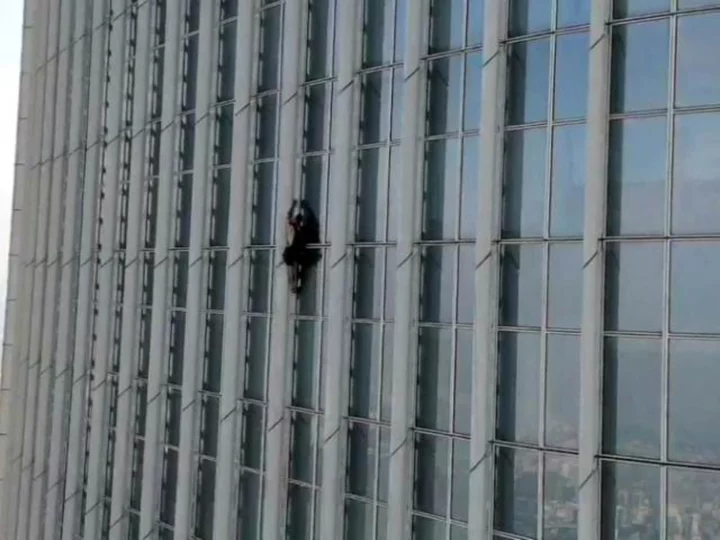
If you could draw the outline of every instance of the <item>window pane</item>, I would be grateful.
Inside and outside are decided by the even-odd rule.
[[[587,113],[588,85],[588,56],[589,36],[587,32],[557,36],[556,49],[554,112],[555,119],[561,119],[585,117]],[[580,4],[583,0],[574,0],[574,3]]]
[[[475,245],[461,245],[459,249],[458,289],[457,314],[457,322],[471,324],[474,320],[475,302],[474,290],[475,286],[474,280],[475,276]]]
[[[472,390],[473,376],[473,343],[472,330],[466,329],[458,329],[456,339],[456,362],[454,400],[455,416],[453,430],[454,432],[469,435],[471,430]]]
[[[385,230],[384,230],[387,213],[387,196],[386,196],[389,154],[385,147],[359,151],[358,191],[357,195],[356,240],[361,242],[366,241],[375,241],[384,239]],[[393,221],[396,216],[392,215],[388,218]]]
[[[232,21],[220,27],[219,50],[218,54],[219,58],[217,91],[217,101],[226,101],[234,98],[236,38],[236,21]]]
[[[668,513],[667,520],[668,538],[720,538],[720,517],[716,512],[718,492],[720,494],[720,473],[713,471],[701,471],[670,468],[668,472],[668,507],[674,510]]]
[[[545,444],[550,446],[574,449],[578,449],[578,435],[580,400],[580,337],[576,335],[549,334],[547,340],[546,377],[545,433]]]
[[[264,318],[256,317],[249,317],[247,324],[247,329],[245,363],[245,383],[244,396],[246,397],[263,400],[265,396],[265,384],[266,360],[268,349],[269,320]]]
[[[295,360],[293,366],[293,376],[292,405],[316,410],[319,393],[318,376],[320,375],[319,364],[321,360],[320,341],[316,331],[321,329],[320,322],[308,320],[298,320],[295,325]]]
[[[460,141],[456,139],[452,140],[443,139],[428,142],[426,146],[426,166],[424,187],[423,214],[423,239],[428,240],[446,239],[455,237],[456,226],[459,197]]]
[[[460,230],[460,237],[463,239],[474,239],[476,235],[478,203],[478,185],[480,181],[481,170],[479,161],[480,147],[480,137],[465,137],[462,143],[462,187],[460,205],[461,209]]]
[[[417,515],[413,515],[412,520],[412,535],[413,540],[432,540],[440,538],[445,538],[447,527],[446,522],[435,519],[428,518]]]
[[[704,7],[715,6],[720,4],[719,0],[678,0],[678,9],[685,9],[697,7]]]
[[[257,107],[256,141],[255,154],[256,159],[272,158],[277,156],[277,143],[278,117],[277,104],[278,98],[277,94],[270,94],[258,98]]]
[[[524,35],[549,30],[551,22],[551,0],[510,0],[509,19],[509,32],[511,36],[515,36]]]
[[[279,88],[280,51],[281,53],[280,41],[282,34],[282,5],[261,11],[260,24],[260,44],[258,70],[258,90],[262,91]]]
[[[502,247],[501,260],[500,324],[507,326],[526,326],[537,327],[541,326],[542,312],[542,286],[543,248],[541,244],[525,244],[523,245],[506,245]]]
[[[463,129],[466,131],[480,129],[481,114],[482,80],[483,56],[481,52],[469,53],[465,58],[465,83],[464,106]]]
[[[182,402],[180,392],[166,388],[165,432],[164,441],[168,444],[176,446],[179,444],[181,424]]]
[[[262,480],[260,476],[254,473],[247,471],[242,471],[240,479],[240,483],[238,507],[238,519],[237,530],[241,539],[258,540],[260,536],[260,525],[262,493]]]
[[[662,352],[660,340],[625,338],[605,338],[603,398],[603,451],[614,454],[631,455],[658,458],[660,454],[661,399],[662,391]]]
[[[242,434],[241,457],[241,464],[245,467],[250,467],[259,470],[264,469],[263,449],[264,435],[264,409],[258,405],[247,403],[243,403],[242,410]]]
[[[402,136],[403,107],[404,91],[404,77],[402,69],[396,69],[392,71],[393,79],[392,103],[391,120],[391,139],[396,140]]]
[[[483,41],[484,21],[484,0],[468,0],[468,13],[467,17],[468,21],[467,40],[467,46],[481,45]]]
[[[288,499],[286,531],[286,538],[308,539],[312,538],[313,521],[312,509],[313,491],[309,488],[290,483],[288,487]]]
[[[329,85],[327,89],[325,84],[317,84],[308,88],[305,93],[305,132],[304,151],[310,152],[326,150],[328,143],[326,135],[326,110],[329,103],[329,94],[328,89],[332,87]]]
[[[345,518],[345,527],[344,540],[361,540],[374,539],[375,537],[373,526],[373,505],[368,504],[357,500],[346,499]]]
[[[503,237],[539,237],[543,235],[545,198],[546,150],[546,129],[531,129],[520,131],[511,131],[506,134],[502,232]]]
[[[538,513],[538,454],[532,451],[503,448],[497,448],[496,453],[495,510],[495,528],[501,531],[521,535],[532,538],[536,538]]]
[[[720,157],[716,150],[720,144],[720,113],[677,116],[675,124],[674,159],[672,204],[672,232],[676,234],[711,233],[720,233],[720,212],[718,212],[718,201],[720,201],[720,176],[718,172],[720,165]]]
[[[251,244],[257,245],[270,244],[272,240],[274,228],[273,215],[273,201],[275,185],[275,162],[264,162],[256,165],[253,181],[253,207]]]
[[[212,392],[220,393],[223,344],[223,314],[212,313],[206,316],[205,339],[205,353],[203,375],[203,389]]]
[[[291,416],[290,439],[290,460],[289,475],[291,479],[311,484],[314,484],[314,471],[316,444],[314,430],[314,417],[308,414],[293,412]]]
[[[539,415],[539,396],[541,376],[540,362],[541,342],[539,334],[533,333],[520,333],[500,332],[499,337],[497,427],[497,437],[503,440],[523,442],[533,444],[538,443]]]
[[[602,538],[611,538],[627,540],[634,539],[660,539],[660,468],[651,466],[619,463],[604,463],[602,470]]]
[[[384,250],[380,248],[363,248],[355,250],[355,261],[354,268],[355,272],[354,303],[354,317],[361,319],[378,319],[382,318],[384,296],[383,292],[384,262]]]
[[[424,322],[453,322],[455,267],[455,249],[451,247],[428,246],[422,250],[421,259],[421,285],[420,320]]]
[[[415,437],[415,471],[414,494],[414,508],[420,511],[441,516],[445,516],[447,512],[447,501],[449,484],[448,473],[448,467],[450,452],[450,440],[446,438],[433,436],[421,433],[417,433]]]
[[[614,27],[612,45],[611,112],[615,113],[637,111],[652,109],[663,109],[667,107],[669,46],[669,25],[667,20]]]
[[[661,234],[664,229],[665,209],[667,137],[666,128],[666,117],[631,119],[612,121],[610,125],[610,154],[609,158],[607,227],[609,235]]]
[[[228,246],[228,237],[230,216],[231,194],[231,170],[227,168],[215,170],[212,178],[211,207],[211,219],[209,235],[209,244],[211,247],[224,246]],[[223,280],[223,290],[224,288],[224,278]]]
[[[662,243],[636,242],[632,243],[611,243],[607,245],[606,257],[605,324],[606,330],[635,331],[660,331],[662,326],[663,298],[663,247]]]
[[[554,128],[554,134],[550,218],[550,236],[577,237],[583,236],[584,224],[584,193],[587,162],[586,126],[583,124],[563,126]]]
[[[375,480],[375,471],[377,459],[378,431],[376,427],[358,422],[350,422],[348,430],[348,440],[347,491],[358,496],[374,499],[376,478]]]
[[[393,2],[386,0],[365,0],[363,34],[363,65],[367,67],[381,64],[392,61],[393,57]]]
[[[330,0],[310,0],[308,6],[308,28],[307,71],[307,80],[322,78],[332,73],[333,31],[333,12],[330,8]]]
[[[614,0],[614,18],[624,18],[653,13],[657,13],[669,11],[671,4],[671,0]]]
[[[397,62],[402,62],[404,58],[405,44],[407,37],[406,27],[407,23],[407,8],[409,0],[396,0],[395,25],[395,49],[394,60]]]
[[[392,384],[393,350],[394,346],[393,335],[393,324],[386,324],[383,339],[383,362],[382,385],[381,408],[380,415],[381,421],[390,422],[391,416]]]
[[[419,334],[416,415],[416,426],[421,427],[446,431],[450,431],[450,396],[453,390],[451,376],[453,352],[452,343],[452,330],[448,328],[420,327]]]
[[[577,517],[578,499],[577,490],[578,480],[577,461],[575,457],[571,457],[555,455],[545,455],[544,486],[544,519],[543,526],[545,538],[555,540],[577,538]]]
[[[462,80],[463,57],[457,55],[430,61],[428,69],[427,123],[426,130],[428,135],[433,135],[459,131],[460,127]]]
[[[470,465],[469,461],[470,447],[470,442],[467,440],[453,440],[453,463],[452,480],[451,511],[451,518],[457,520],[464,522],[468,522],[469,490],[469,475]]]
[[[717,391],[717,382],[720,376],[720,341],[682,340],[670,341],[669,388],[669,434],[668,449],[669,459],[687,462],[698,462],[712,464],[720,464],[720,434],[717,429],[717,419],[720,408],[720,395]]]
[[[431,4],[430,15],[430,53],[452,49],[460,48],[463,46],[464,34],[464,0],[436,0]]]
[[[583,261],[583,246],[579,243],[563,243],[552,243],[549,248],[549,269],[547,299],[547,323],[549,327],[579,329],[582,320],[583,277],[582,273]]]
[[[720,50],[720,35],[717,31],[720,24],[720,14],[705,14],[700,16],[682,17],[678,19],[677,36],[677,64],[675,101],[677,106],[687,106],[708,105],[720,103],[720,66],[712,54],[706,54],[710,51]]]
[[[269,313],[271,308],[270,301],[270,287],[272,276],[272,252],[269,250],[261,250],[253,249],[248,252],[250,263],[249,277],[248,308],[251,313]]]
[[[590,20],[590,0],[558,0],[557,13],[557,24],[558,28],[589,24]]]
[[[349,413],[353,416],[374,419],[378,418],[380,405],[379,401],[382,372],[382,347],[380,325],[358,323],[352,325],[352,345]]]
[[[513,125],[544,121],[547,119],[549,70],[550,66],[550,43],[549,38],[535,41],[518,43],[510,46],[509,61],[508,125]]]
[[[390,128],[392,81],[393,72],[389,70],[371,72],[364,76],[361,87],[362,95],[360,144],[368,144],[387,140]]]
[[[197,475],[197,488],[195,515],[195,536],[199,538],[213,538],[214,501],[216,470],[214,461],[206,460],[200,460]]]
[[[694,241],[692,242],[673,242],[671,250],[670,314],[670,330],[677,332],[704,333],[720,333],[720,263],[720,241]]]
[[[200,441],[199,450],[201,454],[216,458],[217,452],[219,421],[219,399],[213,396],[201,395],[201,410]]]

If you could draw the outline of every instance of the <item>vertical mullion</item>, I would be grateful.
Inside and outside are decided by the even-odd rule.
[[[586,183],[583,258],[583,311],[580,354],[581,368],[578,485],[579,508],[578,521],[578,537],[588,540],[598,539],[600,535],[601,475],[601,464],[597,457],[601,448],[601,432],[602,398],[601,394],[604,264],[604,235],[607,177],[607,139],[608,135],[610,43],[611,29],[607,23],[610,19],[610,3],[606,0],[592,0],[589,55],[588,140],[588,158]]]
[[[493,445],[495,425],[495,379],[497,298],[499,254],[496,242],[500,220],[505,99],[504,91],[505,85],[507,48],[503,44],[507,29],[507,9],[498,2],[486,2],[483,45],[484,69],[482,84],[482,120],[480,138],[481,163],[485,164],[476,203],[479,217],[476,228],[475,261],[475,320],[473,328],[473,369],[469,487],[469,507],[478,510],[469,514],[469,539],[478,540],[490,537],[493,525],[494,473]]]
[[[147,538],[154,530],[161,480],[161,467],[162,401],[162,382],[167,355],[168,284],[172,282],[172,272],[173,258],[170,249],[172,242],[172,212],[175,195],[175,169],[178,165],[175,155],[176,143],[175,133],[177,129],[175,118],[179,100],[177,89],[180,76],[181,30],[183,5],[180,1],[167,2],[166,25],[166,38],[164,48],[164,69],[162,85],[162,102],[161,133],[157,198],[154,286],[151,320],[150,362],[148,368],[146,425],[143,455],[142,488],[140,522],[140,538]]]
[[[224,473],[216,475],[214,516],[214,534],[219,538],[231,538],[237,535],[235,528],[236,509],[235,487],[238,479],[234,473],[235,444],[237,433],[241,433],[242,411],[236,406],[238,397],[242,395],[244,371],[238,361],[244,350],[245,332],[240,332],[242,317],[242,299],[248,289],[243,287],[245,275],[243,263],[248,221],[245,212],[236,211],[230,213],[225,302],[221,387],[218,435],[217,470]],[[238,177],[232,184],[230,208],[246,209],[252,193],[252,169],[249,165],[252,155],[250,150],[252,138],[251,127],[251,98],[255,84],[255,76],[247,76],[252,72],[257,51],[254,31],[256,18],[254,2],[243,2],[239,12],[236,51],[232,166]]]
[[[143,268],[143,260],[140,251],[143,218],[142,214],[143,206],[142,202],[145,184],[145,143],[147,135],[145,120],[147,108],[149,70],[151,65],[150,36],[151,32],[150,1],[137,6],[137,47],[135,51],[135,86],[131,88],[133,104],[131,162],[125,268],[126,280],[123,298],[122,333],[124,345],[121,350],[118,381],[117,414],[110,526],[111,536],[115,534],[126,536],[126,522],[127,492],[130,480],[127,473],[132,456],[133,440],[133,405],[135,394],[132,388],[135,362],[138,324],[138,284]]]
[[[67,423],[65,419],[70,413],[66,395],[72,371],[71,343],[70,334],[75,324],[75,313],[73,309],[74,276],[77,269],[78,257],[75,247],[76,239],[80,232],[76,226],[77,215],[83,211],[77,194],[82,190],[79,174],[80,153],[83,103],[83,57],[85,53],[87,40],[84,34],[86,7],[82,1],[73,7],[73,29],[71,39],[69,69],[71,77],[68,83],[69,128],[67,132],[66,163],[65,209],[61,252],[60,302],[60,311],[58,317],[57,338],[54,351],[56,365],[53,395],[50,441],[50,453],[44,521],[44,539],[51,540],[55,536],[61,517],[60,511],[63,495],[60,491],[64,477],[63,462]]]
[[[280,106],[280,131],[278,169],[275,179],[275,253],[273,273],[271,348],[269,360],[268,405],[265,432],[266,440],[267,468],[265,490],[263,497],[263,520],[262,535],[265,540],[275,540],[283,533],[285,520],[285,502],[289,417],[286,413],[287,393],[288,351],[292,336],[288,327],[290,306],[287,268],[280,264],[285,234],[285,209],[291,204],[298,169],[295,165],[301,122],[303,93],[299,83],[304,67],[302,61],[303,7],[299,1],[289,1],[284,6]]]
[[[321,510],[320,539],[327,540],[342,538],[344,505],[337,502],[343,501],[345,476],[345,443],[347,436],[347,425],[344,421],[348,402],[346,378],[348,372],[349,328],[348,322],[352,307],[353,251],[348,247],[352,242],[354,233],[347,209],[351,203],[350,181],[340,181],[333,186],[333,205],[327,204],[329,229],[326,234],[330,244],[326,257],[330,259],[323,265],[327,270],[328,290],[327,348],[325,369],[323,374],[325,386],[324,399],[324,418],[322,434],[323,468],[323,488],[320,492]],[[337,141],[332,161],[327,167],[332,166],[331,178],[354,178],[353,148],[355,131],[353,123],[358,83],[355,73],[359,66],[356,51],[361,38],[361,31],[355,23],[364,6],[361,0],[341,0],[336,6],[336,26],[338,79],[333,88],[332,114],[330,123],[333,140]]]
[[[394,329],[390,451],[387,538],[409,538],[411,522],[407,511],[411,506],[413,447],[412,429],[414,418],[413,414],[415,357],[416,344],[413,339],[416,334],[414,326],[419,259],[415,247],[415,242],[418,238],[418,201],[420,191],[417,179],[422,172],[424,123],[424,115],[417,114],[422,108],[425,97],[425,72],[422,57],[427,49],[426,15],[428,11],[428,2],[418,0],[409,3],[407,12],[405,59],[404,66],[403,105],[402,171],[398,186],[397,267],[395,273],[395,300],[396,320]]]
[[[175,516],[175,536],[180,539],[188,538],[191,533],[191,511],[193,507],[192,497],[197,470],[193,454],[197,442],[196,425],[199,400],[196,392],[201,386],[201,365],[197,360],[201,358],[204,341],[205,317],[203,288],[205,259],[202,255],[208,216],[207,188],[211,181],[211,143],[216,120],[215,110],[212,106],[212,98],[216,80],[214,76],[202,76],[202,70],[198,69],[196,76],[197,94],[196,102],[195,153],[192,193],[192,215],[190,235],[186,335],[183,358],[182,403]],[[216,70],[214,60],[218,41],[214,32],[217,15],[214,2],[201,2],[200,13],[198,64]]]

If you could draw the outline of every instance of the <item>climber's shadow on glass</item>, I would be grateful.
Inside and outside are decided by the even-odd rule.
[[[283,261],[288,267],[290,285],[292,292],[299,295],[308,279],[310,270],[317,265],[322,256],[318,245],[320,241],[320,230],[318,218],[306,200],[298,201],[294,200],[287,214],[286,228],[287,234],[287,245],[283,252]]]

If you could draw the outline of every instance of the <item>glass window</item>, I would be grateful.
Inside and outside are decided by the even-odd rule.
[[[350,499],[345,500],[345,523],[344,540],[363,540],[369,538],[376,538],[375,531],[373,524],[373,505],[358,500]]]
[[[479,161],[480,147],[480,137],[464,137],[462,144],[462,167],[460,211],[460,237],[464,239],[474,239],[476,235],[478,203],[479,197],[478,192],[481,172],[482,172]]]
[[[430,61],[428,67],[427,125],[426,129],[427,135],[434,135],[453,132],[457,132],[460,128],[463,57],[457,55]]]
[[[236,51],[236,22],[234,20],[220,27],[219,50],[218,54],[220,59],[218,71],[218,93],[217,100],[222,101],[231,100],[234,96],[234,90]]]
[[[667,20],[619,26],[613,29],[611,91],[611,112],[616,113],[630,112],[654,109],[663,109],[667,107],[668,91],[669,33],[669,25]]]
[[[175,231],[175,248],[188,248],[190,240],[190,230],[192,218],[192,205],[193,177],[192,173],[181,174],[178,180],[178,184],[176,192]]]
[[[587,116],[588,84],[588,58],[589,34],[584,32],[558,36],[556,43],[554,109],[555,119],[581,118]],[[582,0],[574,0],[574,3],[582,4]]]
[[[474,321],[475,301],[474,289],[475,285],[474,281],[475,275],[475,246],[466,244],[459,247],[458,289],[457,310],[457,322],[469,324]]]
[[[264,409],[259,405],[248,403],[242,403],[242,428],[241,451],[240,456],[242,466],[260,470],[264,469],[263,449],[264,427]]]
[[[376,248],[364,248],[355,250],[355,290],[354,317],[362,319],[380,319],[382,316],[385,298],[384,281],[385,270],[384,265],[384,250]]]
[[[426,428],[450,431],[450,397],[453,390],[451,377],[453,357],[452,330],[448,328],[420,327],[419,332],[416,419],[416,426]]]
[[[545,444],[550,446],[574,449],[578,449],[578,435],[580,400],[580,336],[576,335],[549,334],[547,338],[546,367],[545,439]]]
[[[216,123],[215,128],[215,165],[227,165],[231,163],[232,159],[233,125],[234,116],[233,115],[233,104],[229,104],[216,109],[215,114]]]
[[[481,52],[467,54],[465,58],[465,86],[463,127],[464,131],[476,130],[480,130],[481,114],[481,110],[483,55]]]
[[[539,418],[538,412],[540,403],[539,397],[541,374],[540,357],[541,343],[539,333],[521,333],[501,332],[499,336],[498,371],[497,437],[502,440],[523,442],[530,444],[538,444]]]
[[[631,243],[607,243],[606,255],[605,330],[636,331],[660,331],[662,326],[663,300],[663,243],[635,242]]]
[[[627,119],[612,121],[610,125],[610,145],[608,187],[608,210],[607,227],[609,235],[623,235],[662,234],[664,228],[666,180],[667,172],[666,162],[667,146],[666,117]]]
[[[669,11],[671,6],[671,0],[614,0],[614,18],[623,18]]]
[[[584,213],[585,183],[587,163],[586,124],[577,124],[557,127],[553,129],[554,144],[553,145],[550,214],[550,235],[564,237],[582,237],[584,229]]]
[[[310,488],[291,483],[288,487],[287,517],[286,530],[286,538],[312,538],[313,517],[312,514],[313,490]]]
[[[539,456],[535,451],[505,448],[496,448],[496,467],[494,524],[496,529],[505,532],[524,536],[530,538],[536,537],[538,515],[538,482]]]
[[[387,217],[387,199],[386,195],[389,153],[386,148],[374,148],[359,151],[358,192],[356,198],[357,203],[356,220],[356,241],[381,241],[384,237],[384,228]],[[390,216],[391,221],[395,216]]]
[[[223,169],[216,169],[213,174],[212,182],[211,203],[211,216],[209,245],[215,247],[228,245],[229,222],[230,218],[231,192],[231,171],[228,167]]]
[[[312,415],[292,411],[291,420],[290,447],[291,445],[289,479],[304,482],[310,484],[314,484],[314,460],[316,450],[314,432],[314,419]]]
[[[184,40],[183,45],[183,60],[182,99],[181,103],[183,111],[195,110],[197,94],[197,83],[198,57],[198,34],[195,34]]]
[[[670,311],[670,330],[676,332],[701,333],[720,333],[720,263],[720,241],[691,241],[689,242],[673,242],[671,252]]]
[[[329,103],[329,96],[325,84],[317,84],[307,88],[305,92],[305,127],[304,152],[311,152],[325,150],[328,143],[326,133],[326,114]]]
[[[453,322],[455,271],[455,249],[451,247],[429,246],[422,250],[421,259],[421,291],[420,320],[424,322]]]
[[[464,8],[465,0],[436,0],[431,4],[430,13],[430,53],[453,49],[457,49],[463,47],[465,24],[465,18]]]
[[[668,497],[667,506],[674,511],[667,513],[667,530],[668,538],[683,538],[689,536],[688,529],[693,528],[693,533],[699,538],[717,538],[720,534],[720,518],[715,510],[720,489],[720,473],[713,471],[706,471],[669,468],[668,473]]]
[[[453,444],[452,490],[451,497],[451,519],[458,520],[464,522],[468,522],[469,489],[470,451],[470,444],[469,440],[464,440],[454,439]]]
[[[484,7],[485,0],[468,0],[467,17],[468,22],[467,37],[467,46],[469,47],[483,44],[484,24]]]
[[[405,44],[407,38],[406,33],[406,27],[408,18],[407,11],[407,5],[410,0],[396,0],[395,23],[395,47],[394,62],[402,62],[404,58]]]
[[[453,432],[470,435],[472,400],[473,366],[473,343],[472,330],[462,328],[457,330],[456,339],[456,358],[455,377],[454,400],[454,421]]]
[[[256,245],[271,244],[274,234],[273,209],[273,200],[275,188],[275,162],[265,162],[256,164],[253,182],[253,197],[252,220],[251,244]]]
[[[332,72],[333,32],[333,14],[330,0],[310,0],[308,6],[308,42],[307,65],[307,80],[322,78],[328,75]]]
[[[214,250],[209,252],[208,257],[208,270],[207,297],[206,304],[208,309],[217,310],[223,310],[225,302],[226,271],[227,265],[227,252],[222,250]]]
[[[449,439],[422,433],[415,433],[415,471],[414,494],[414,508],[425,513],[441,516],[447,516],[447,504],[449,488],[448,467],[451,452]]]
[[[423,226],[422,239],[427,240],[451,239],[456,237],[457,210],[459,202],[459,187],[460,157],[461,145],[459,139],[441,139],[429,141],[426,145],[426,156],[423,209]]]
[[[545,121],[547,117],[549,84],[550,52],[550,39],[543,39],[534,41],[517,43],[510,46],[509,55],[509,81],[508,110],[508,125],[514,125]]]
[[[717,208],[720,197],[720,155],[716,150],[720,144],[720,113],[715,113],[676,116],[675,127],[672,207],[672,232],[676,234],[711,233],[720,233],[720,213]]]
[[[503,237],[543,237],[544,222],[546,158],[546,129],[529,129],[531,130],[511,131],[506,133],[505,163],[502,232]]]
[[[720,14],[705,14],[697,16],[681,17],[678,20],[677,35],[677,63],[675,101],[677,106],[692,106],[716,104],[720,103],[720,67],[713,55],[707,52],[720,50],[720,35],[717,31],[720,21]]]
[[[253,313],[267,313],[271,312],[270,294],[272,275],[272,252],[269,250],[257,250],[253,249],[249,253],[250,266],[249,277],[249,311]]]
[[[591,3],[590,0],[558,0],[557,11],[557,25],[559,28],[589,24],[590,20]]]
[[[719,0],[678,0],[678,9],[687,9],[694,8],[715,6],[720,4]]]
[[[352,341],[349,412],[351,416],[376,419],[379,415],[381,385],[383,385],[382,392],[389,392],[391,388],[385,388],[383,377],[383,344],[381,340],[381,326],[376,324],[356,323],[352,325]]]
[[[320,322],[309,320],[298,320],[295,324],[295,357],[293,367],[292,405],[312,409],[317,409],[317,402],[319,395],[319,386],[318,375],[320,371],[318,364],[321,360],[321,355],[319,333],[321,326]]]
[[[249,317],[247,321],[246,330],[246,346],[244,371],[245,375],[244,384],[245,385],[243,394],[245,397],[263,400],[266,392],[266,364],[268,351],[269,347],[268,343],[269,331],[269,319],[258,317]]]
[[[259,98],[257,102],[257,110],[255,134],[255,159],[272,158],[277,156],[278,106],[278,98],[277,94],[269,94]]]
[[[386,140],[389,134],[390,128],[392,81],[393,72],[389,70],[371,72],[363,76],[362,83],[362,101],[360,143],[365,144],[375,143]]]
[[[374,498],[376,481],[375,470],[377,460],[378,436],[378,428],[361,422],[350,422],[348,428],[348,449],[347,480],[346,491],[355,495],[368,498]]]
[[[633,538],[653,539],[661,537],[660,528],[660,467],[621,463],[604,463],[602,469],[602,516],[601,520],[602,538],[628,539]]]
[[[603,448],[606,453],[660,458],[660,446],[662,378],[662,342],[658,339],[618,338],[605,338],[603,397]]]
[[[199,538],[213,538],[213,527],[214,499],[216,470],[214,461],[201,459],[199,463],[197,477],[195,519],[195,536]]]
[[[207,315],[205,331],[205,357],[203,379],[203,389],[210,392],[220,393],[222,370],[223,334],[223,315],[214,313]]]
[[[165,423],[165,443],[176,446],[179,444],[180,437],[181,421],[182,405],[181,392],[166,388],[166,400]]]
[[[260,524],[262,500],[262,477],[259,475],[250,471],[245,470],[240,473],[240,479],[238,509],[238,521],[237,528],[240,538],[251,540],[258,540],[260,537],[260,532],[261,528]]]
[[[194,165],[195,121],[195,113],[188,113],[180,117],[180,171],[192,170]],[[160,138],[159,135],[156,139],[159,145]],[[158,166],[159,168],[159,147],[158,149]]]
[[[548,454],[544,458],[545,463],[543,480],[544,488],[544,518],[543,522],[544,538],[550,539],[577,538],[577,523],[578,515],[577,511],[578,499],[577,492],[578,478],[577,461],[575,457],[552,455]]]
[[[583,247],[581,243],[570,243],[552,243],[549,248],[549,270],[547,300],[547,323],[548,327],[580,329],[582,318],[583,280],[582,270],[583,264]]]
[[[500,324],[507,326],[521,326],[540,327],[542,320],[542,303],[543,249],[542,244],[525,244],[521,245],[504,245],[501,254]]]
[[[552,0],[510,0],[509,17],[509,34],[512,36],[517,36],[535,33],[549,30],[551,25],[551,11]]]
[[[218,435],[219,423],[219,401],[217,397],[205,395],[201,395],[201,408],[200,441],[199,450],[201,454],[213,457],[217,456]]]
[[[168,370],[168,382],[171,384],[182,385],[184,353],[185,335],[185,311],[172,311],[170,321],[170,340]]]
[[[393,61],[393,20],[394,2],[390,0],[364,0],[363,65],[367,67]]]
[[[280,41],[282,34],[282,5],[278,5],[261,11],[260,22],[260,44],[258,68],[258,90],[263,91],[279,88],[279,77],[281,46]]]
[[[720,373],[720,342],[716,341],[686,340],[676,339],[670,341],[669,358],[669,400],[668,451],[669,459],[680,461],[713,464],[720,464],[720,435],[717,429],[717,414],[720,409],[720,395],[717,391],[717,383]]]

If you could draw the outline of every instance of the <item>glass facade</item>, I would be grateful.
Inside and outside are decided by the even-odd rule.
[[[16,180],[0,410],[0,525],[3,538],[241,539],[596,540],[703,540],[720,537],[720,399],[714,385],[720,370],[720,192],[715,145],[720,143],[720,71],[712,53],[720,44],[720,2],[709,0],[83,0],[50,0],[26,11]],[[320,260],[299,294],[291,294],[282,258],[287,207],[293,199],[306,199],[320,220]]]

